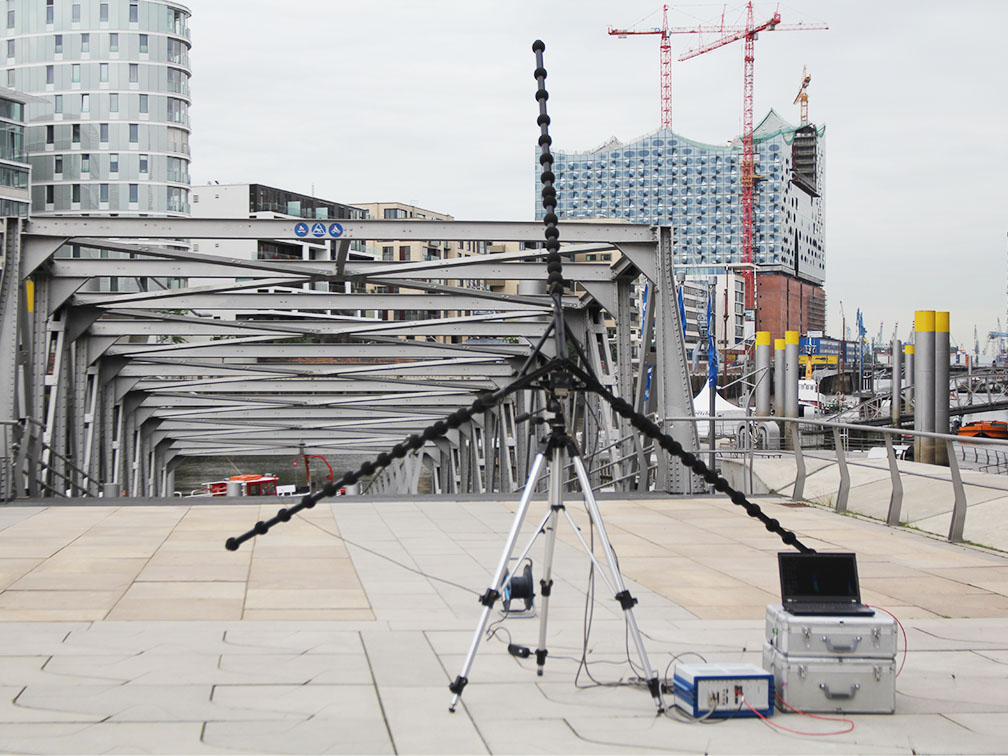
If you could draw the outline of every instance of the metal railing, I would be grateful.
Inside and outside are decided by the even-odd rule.
[[[980,478],[964,483],[959,460],[975,463],[977,473],[1008,473],[1008,441],[991,439],[978,440],[969,437],[888,427],[871,426],[808,418],[748,417],[716,418],[714,423],[734,429],[741,425],[755,427],[767,422],[782,424],[781,448],[762,448],[745,440],[759,438],[759,433],[751,432],[740,437],[722,432],[719,437],[722,441],[731,438],[733,444],[713,450],[720,461],[741,465],[742,490],[751,494],[758,476],[755,466],[757,460],[773,457],[793,457],[795,474],[791,498],[806,501],[806,489],[809,479],[831,469],[838,473],[838,484],[830,500],[836,513],[847,513],[850,495],[852,468],[888,469],[890,492],[884,520],[889,527],[908,524],[903,516],[905,485],[909,480],[926,480],[930,483],[950,485],[952,502],[947,529],[943,534],[951,543],[962,542],[968,507],[967,486],[984,494],[984,500],[1001,495],[1008,496],[1008,476],[1002,484],[997,478]],[[599,490],[617,488],[629,478],[636,479],[639,472],[623,473],[619,465],[628,458],[641,455],[636,448],[631,454],[620,456],[612,452],[634,442],[632,434],[600,448],[585,459],[590,471],[600,473]],[[897,447],[908,439],[929,439],[945,447],[948,465],[915,465],[897,455]],[[881,445],[885,448],[885,460],[851,458],[851,447],[877,448]],[[705,417],[666,417],[665,423],[691,422],[705,425],[710,421]],[[654,471],[653,446],[649,444],[643,448],[649,471]],[[703,444],[705,434],[700,433],[701,447],[692,452],[708,454],[711,449]],[[808,463],[814,461],[827,463],[810,472]],[[818,454],[814,451],[827,451],[828,455]]]

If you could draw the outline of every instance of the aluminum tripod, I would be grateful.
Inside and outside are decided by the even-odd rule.
[[[563,513],[601,577],[623,609],[628,628],[647,678],[647,684],[660,714],[664,709],[657,672],[650,664],[632,609],[637,602],[626,588],[582,459],[574,442],[567,433],[562,416],[556,413],[551,423],[552,431],[535,457],[490,587],[480,598],[483,609],[460,672],[449,688],[453,695],[449,710],[454,712],[468,678],[478,647],[487,628],[494,603],[500,598],[510,576],[508,567],[543,464],[550,456],[549,485],[549,511],[518,560],[518,565],[525,558],[540,533],[545,535],[543,570],[540,582],[541,598],[538,646],[535,652],[538,675],[542,675],[548,652],[546,645],[550,597],[552,589],[552,566],[559,514]],[[567,512],[563,502],[563,475],[565,456],[569,456],[576,473],[591,524],[597,530],[600,545],[606,557],[606,565],[601,564]]]

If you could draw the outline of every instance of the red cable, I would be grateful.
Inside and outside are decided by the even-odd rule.
[[[900,674],[907,658],[907,635],[905,629],[899,619],[891,612],[881,607],[869,605],[869,608],[876,609],[884,612],[894,619],[901,630],[904,642],[903,656],[899,667],[895,675],[897,678]]]
[[[778,696],[778,699],[786,706],[795,712],[811,718],[840,722],[845,722],[849,724],[848,729],[829,732],[806,732],[795,730],[773,722],[753,707],[743,697],[743,703],[758,717],[767,724],[780,730],[794,734],[804,736],[832,736],[845,734],[851,732],[854,728],[854,723],[851,719],[819,716],[803,712],[789,705]]]

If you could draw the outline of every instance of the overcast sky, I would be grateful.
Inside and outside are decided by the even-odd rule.
[[[259,182],[343,202],[403,201],[465,219],[531,220],[534,212],[534,151],[537,138],[533,40],[545,40],[554,146],[562,150],[590,150],[613,136],[625,141],[655,130],[659,124],[659,37],[610,38],[606,27],[659,26],[662,12],[659,0],[510,0],[190,0],[193,50],[193,183]],[[809,119],[825,126],[825,176],[828,330],[839,335],[841,301],[850,327],[860,307],[870,336],[910,333],[914,309],[950,310],[953,340],[970,349],[976,324],[982,348],[999,317],[1005,330],[1008,277],[1008,44],[1008,2],[880,2],[864,0],[790,0],[779,5],[783,23],[826,22],[829,31],[764,32],[756,43],[754,114],[757,122],[771,107],[796,124],[799,107],[793,104],[804,64],[811,74]],[[742,42],[681,63],[675,59],[697,43],[694,35],[673,36],[673,130],[693,140],[722,144],[742,130]],[[669,26],[718,22],[722,4],[670,4]],[[737,0],[726,9],[727,22],[744,23],[744,5]],[[770,18],[777,4],[756,3],[756,19]]]

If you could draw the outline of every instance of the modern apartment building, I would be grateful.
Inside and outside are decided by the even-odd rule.
[[[237,184],[210,184],[191,188],[192,216],[198,218],[285,218],[313,220],[359,220],[367,217],[366,212],[356,207],[331,201],[308,195],[255,183]],[[193,240],[192,245],[193,252],[250,260],[330,261],[336,258],[335,241],[308,236],[300,241],[276,240],[233,239]],[[362,241],[351,241],[348,259],[367,260],[375,259],[374,252],[365,249]],[[332,290],[329,283],[304,284],[304,288],[317,290]],[[251,313],[226,312],[222,317],[229,319],[250,317]],[[211,279],[189,279],[190,286],[208,285],[215,282]],[[340,285],[348,293],[352,291],[352,285],[348,282]]]
[[[37,215],[84,214],[182,216],[189,215],[190,107],[189,9],[169,0],[7,0],[4,51],[6,55],[5,84],[10,88],[42,99],[27,105],[25,144],[32,171],[32,212]]]
[[[614,138],[597,149],[581,152],[554,151],[559,217],[570,219],[604,218],[674,227],[674,263],[694,277],[706,278],[743,263],[741,184],[742,138],[722,146],[693,141],[664,128],[623,144]],[[755,224],[753,262],[757,267],[757,293],[764,276],[789,278],[809,284],[824,302],[821,286],[825,278],[825,252],[822,191],[824,166],[823,147],[825,128],[812,125],[792,126],[772,110],[754,130],[755,164]],[[535,163],[536,217],[541,219],[539,165]],[[756,321],[762,322],[761,304],[757,301]],[[810,308],[816,316],[820,310],[817,303]],[[775,297],[764,300],[765,306],[777,301]]]
[[[25,105],[31,98],[11,90],[0,88],[0,216],[15,216],[28,217],[30,208],[30,169],[25,148]]]

